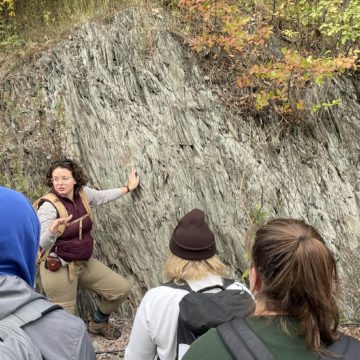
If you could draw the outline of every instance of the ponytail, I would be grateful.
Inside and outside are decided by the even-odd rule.
[[[337,328],[339,324],[339,311],[337,303],[338,285],[338,278],[335,259],[319,234],[313,227],[300,220],[286,219],[276,219],[270,221],[259,229],[256,233],[251,255],[252,263],[261,279],[262,283],[261,290],[256,295],[257,299],[262,299],[267,311],[273,311],[297,319],[299,323],[299,330],[303,335],[308,348],[319,353],[323,351],[322,349],[337,339]]]

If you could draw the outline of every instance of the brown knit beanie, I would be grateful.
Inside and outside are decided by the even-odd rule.
[[[193,210],[180,219],[177,226],[174,231],[169,245],[171,253],[183,259],[190,260],[205,260],[215,255],[216,251],[216,246],[214,234],[212,232],[205,221],[203,211],[194,208]]]

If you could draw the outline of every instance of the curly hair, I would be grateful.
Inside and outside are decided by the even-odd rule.
[[[68,169],[71,173],[76,182],[75,188],[82,188],[89,181],[89,177],[87,176],[82,168],[76,161],[66,158],[64,159],[58,160],[53,162],[48,170],[46,174],[46,178],[45,183],[47,186],[52,187],[52,175],[53,171],[57,168],[63,168]]]

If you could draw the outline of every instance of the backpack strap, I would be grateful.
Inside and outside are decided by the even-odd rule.
[[[235,360],[275,360],[275,358],[265,345],[249,327],[244,319],[236,318],[233,320],[222,324],[217,327],[217,330],[222,340]]]
[[[49,255],[51,251],[52,247],[49,248],[45,250],[41,249],[41,247],[40,246],[37,254],[36,263],[37,268],[36,271],[39,272],[39,268],[38,267],[40,266],[41,262],[46,260],[46,259]]]
[[[50,202],[55,208],[57,212],[57,218],[68,218],[68,213],[64,205],[54,193],[48,193],[37,200],[33,204],[33,206],[37,211],[41,205],[46,201]],[[87,212],[87,214],[80,218],[71,222],[70,224],[78,222],[82,222],[83,218],[90,216],[91,220],[93,220],[93,215],[91,207],[87,196],[83,189],[79,190],[79,195],[84,206]],[[61,224],[58,228],[58,235],[60,236],[65,232],[66,226]],[[81,234],[80,237],[81,239]]]
[[[51,193],[47,193],[42,197],[37,200],[33,203],[33,206],[37,211],[41,205],[46,201],[50,202],[55,208],[57,212],[57,217],[60,218],[64,218],[68,217],[68,213],[65,207],[55,194]],[[58,232],[59,236],[61,236],[65,230],[65,225],[60,225],[58,228]]]
[[[223,286],[219,285],[208,286],[197,291],[195,292],[206,292],[210,290],[217,289],[224,290],[229,286],[235,282],[235,281],[236,280],[232,279],[223,278]],[[177,284],[173,281],[172,281],[165,283],[161,285],[164,286],[170,287],[176,289],[186,290],[190,292],[194,292],[186,281],[184,281],[184,284]]]
[[[79,195],[85,208],[91,219],[92,221],[93,219],[93,215],[91,207],[87,196],[85,192],[82,187],[79,192]]]
[[[265,345],[252,330],[247,324],[245,320],[240,318],[235,318],[234,320],[222,324],[217,327],[218,333],[231,354],[235,360],[275,360],[275,358]],[[326,348],[327,354],[322,354],[320,358],[322,360],[333,360],[339,358],[346,360],[353,360],[358,359],[360,350],[360,342],[354,338],[343,334],[338,340]]]
[[[15,311],[0,320],[0,323],[8,323],[16,325],[22,327],[34,321],[39,319],[43,316],[50,312],[55,310],[62,309],[62,307],[56,304],[50,302],[44,298],[38,298],[26,304]]]
[[[320,358],[322,360],[332,360],[336,359],[347,360],[354,360],[359,358],[360,346],[360,342],[356,339],[352,337],[345,335],[341,335],[340,338],[326,348],[327,354],[322,354]]]
[[[223,286],[219,285],[212,285],[214,286],[209,286],[198,290],[195,292],[199,293],[203,293],[214,289],[221,289],[219,290],[224,291],[225,289]]]
[[[59,199],[54,193],[48,193],[43,196],[37,200],[35,201],[33,205],[36,210],[46,201],[50,202],[55,208],[57,210],[57,214],[59,218],[63,218],[68,216],[68,213],[65,207]]]

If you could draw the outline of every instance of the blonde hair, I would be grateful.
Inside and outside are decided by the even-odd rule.
[[[225,264],[215,255],[209,259],[196,261],[192,260],[186,260],[179,257],[171,253],[168,258],[165,264],[164,269],[164,274],[165,278],[169,281],[173,281],[176,283],[182,283],[188,280],[197,280],[209,274],[219,275],[223,277],[228,277],[229,273],[227,268]]]

